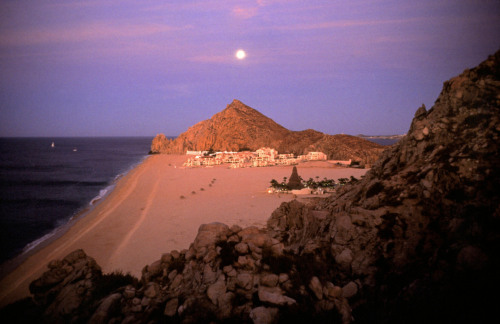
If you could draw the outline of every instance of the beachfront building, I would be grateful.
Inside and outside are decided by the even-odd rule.
[[[326,154],[319,152],[311,152],[306,155],[295,157],[293,153],[279,154],[277,150],[269,147],[264,147],[252,152],[248,151],[240,152],[218,152],[208,155],[208,151],[187,151],[189,155],[195,155],[195,158],[189,158],[183,165],[189,167],[205,166],[209,167],[224,164],[229,164],[231,168],[252,167],[259,167],[279,165],[293,165],[297,164],[301,161],[314,160],[326,160]]]
[[[278,157],[278,151],[272,148],[266,147],[264,147],[259,149],[255,152],[259,158],[262,158],[270,161],[274,161],[275,158]]]
[[[307,155],[307,160],[327,160],[327,155],[325,153],[321,152],[309,152]]]
[[[208,151],[189,151],[189,149],[186,153],[186,155],[191,155],[200,156],[205,155],[209,153]]]

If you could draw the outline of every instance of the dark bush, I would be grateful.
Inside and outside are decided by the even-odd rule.
[[[390,239],[394,237],[394,235],[393,228],[396,222],[396,220],[397,214],[389,213],[387,214],[382,216],[383,221],[381,222],[383,223],[378,226],[379,231],[378,232],[378,236],[383,239]]]
[[[468,128],[474,128],[480,125],[485,122],[489,122],[490,118],[491,120],[491,115],[489,114],[477,114],[466,117],[463,123],[464,126]]]
[[[35,304],[32,298],[28,297],[15,302],[5,307],[0,310],[0,323],[17,323],[22,324],[35,323],[39,322],[43,314],[43,309]]]
[[[173,259],[169,265],[168,268],[168,272],[170,272],[174,270],[177,270],[177,273],[182,273],[182,272],[184,269],[185,265],[185,261],[180,257],[179,258]]]
[[[228,242],[225,240],[221,240],[217,242],[216,241],[216,246],[220,247],[221,248],[220,255],[221,261],[220,265],[220,269],[228,265],[231,265],[237,261],[238,257],[238,255],[234,248],[234,246],[238,243],[236,242]]]
[[[366,193],[366,198],[369,198],[381,192],[384,188],[383,184],[381,182],[377,182],[368,188],[368,189]]]
[[[317,312],[312,301],[295,304],[294,305],[281,307],[279,317],[277,323],[342,323],[342,316],[338,313],[336,309],[330,311],[324,312]]]
[[[140,281],[129,273],[125,274],[121,271],[115,271],[109,274],[105,274],[96,279],[94,286],[95,288],[93,292],[93,299],[98,300],[114,292],[118,289],[130,285],[137,287]]]
[[[262,264],[267,264],[270,268],[270,272],[277,274],[283,273],[287,273],[291,270],[293,265],[295,261],[293,255],[286,255],[288,254],[277,256],[273,255],[270,248],[264,247],[262,251],[262,261],[261,259]]]

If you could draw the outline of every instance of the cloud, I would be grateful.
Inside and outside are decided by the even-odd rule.
[[[262,8],[273,4],[283,2],[283,0],[259,0],[255,1],[253,0],[251,1],[246,1],[249,3],[244,6],[237,6],[232,8],[231,13],[234,17],[241,19],[249,19],[255,17]],[[289,1],[291,0],[286,0]]]
[[[276,26],[272,27],[275,29],[282,30],[308,30],[323,29],[340,28],[344,28],[366,26],[371,26],[393,24],[403,24],[411,22],[415,22],[423,20],[422,18],[410,18],[408,19],[398,19],[376,20],[340,20],[321,22],[317,23],[303,24]]]
[[[121,38],[128,38],[143,37],[162,33],[166,33],[191,28],[190,26],[178,27],[161,24],[125,24],[123,25],[99,22],[94,23],[82,24],[78,26],[71,26],[43,28],[19,30],[3,31],[0,37],[0,45],[7,46],[15,45],[13,46],[32,45],[50,43],[60,43],[90,41]]]
[[[168,83],[170,84],[166,84],[159,86],[155,87],[164,94],[166,98],[171,98],[184,97],[191,96],[193,93],[192,86],[188,84],[184,84]]]
[[[194,56],[187,59],[189,61],[203,63],[226,63],[231,62],[232,58],[231,56],[225,55],[197,55],[199,56]]]
[[[232,9],[232,15],[236,17],[237,18],[245,19],[249,19],[257,15],[258,9],[257,7],[248,7],[246,8],[236,7]]]

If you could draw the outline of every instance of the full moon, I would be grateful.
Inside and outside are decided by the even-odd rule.
[[[237,51],[235,55],[237,59],[241,60],[245,58],[246,56],[246,55],[245,51],[240,49],[240,50]]]

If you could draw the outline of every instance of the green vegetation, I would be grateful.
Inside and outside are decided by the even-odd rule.
[[[94,288],[93,292],[93,296],[94,300],[99,300],[112,293],[128,285],[133,286],[137,288],[139,285],[139,280],[133,276],[129,273],[125,274],[122,271],[118,270],[108,274],[104,274],[96,279]]]
[[[179,257],[174,259],[173,259],[168,266],[167,272],[168,270],[169,274],[171,271],[175,270],[180,274],[184,270],[185,266],[185,261],[183,258]]]
[[[326,190],[330,189],[331,190],[335,189],[336,186],[350,184],[358,182],[360,180],[352,176],[349,178],[342,178],[338,179],[338,183],[336,183],[334,179],[329,179],[325,177],[321,180],[316,175],[316,181],[312,178],[310,178],[306,181],[302,180],[302,187],[297,189],[305,188],[316,189],[320,188]],[[286,181],[286,176],[280,184],[277,180],[273,179],[270,182],[272,188],[279,191],[285,191],[292,190],[289,185]]]
[[[236,262],[238,258],[238,253],[235,251],[234,246],[238,243],[236,242],[228,242],[225,240],[220,240],[216,242],[216,246],[221,248],[220,253],[221,260],[220,267],[221,271],[226,265],[231,265]]]
[[[305,187],[308,187],[312,189],[322,188],[327,189],[331,189],[335,188],[336,184],[335,185],[335,180],[324,177],[323,180],[319,180],[319,176],[316,176],[316,181],[313,180],[313,178],[310,178],[304,183]]]

